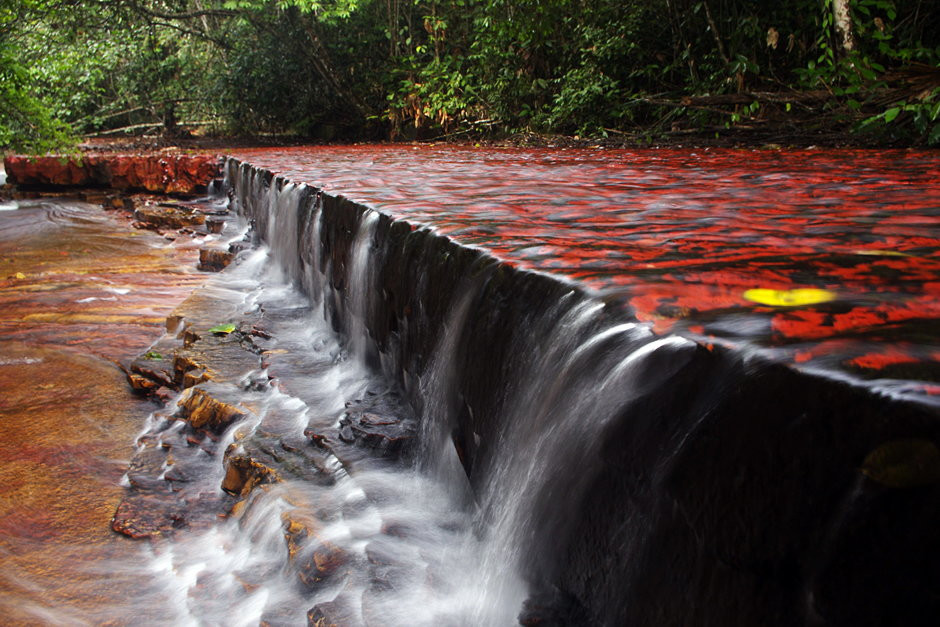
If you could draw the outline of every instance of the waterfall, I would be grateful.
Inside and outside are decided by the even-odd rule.
[[[677,336],[657,336],[612,300],[550,275],[525,271],[421,227],[229,159],[225,183],[259,246],[256,261],[228,273],[223,282],[250,270],[282,357],[270,367],[283,391],[262,397],[255,433],[310,451],[299,432],[317,434],[336,444],[312,474],[291,465],[279,485],[251,493],[241,514],[171,557],[173,577],[188,577],[214,559],[213,541],[244,570],[258,569],[268,579],[239,602],[247,624],[261,619],[379,625],[510,625],[520,617],[549,624],[804,624],[835,616],[855,616],[843,590],[865,589],[866,581],[838,566],[853,543],[852,525],[865,525],[858,502],[878,502],[881,493],[860,487],[859,463],[892,434],[933,436],[930,410],[844,382],[800,373],[746,352],[702,344]],[[418,440],[396,456],[383,447],[363,448],[355,418],[372,410],[391,417]],[[284,543],[274,533],[285,519],[309,531]],[[906,550],[894,536],[879,534],[880,542]],[[309,565],[323,563],[326,570],[311,579]],[[903,529],[907,519],[897,512],[891,523]],[[889,412],[895,420],[889,430],[879,418]]]

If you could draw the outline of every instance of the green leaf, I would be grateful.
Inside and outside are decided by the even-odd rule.
[[[932,129],[928,137],[927,141],[929,145],[940,144],[940,123],[937,123]]]
[[[940,482],[940,451],[932,441],[921,439],[901,439],[886,442],[868,454],[860,469],[865,476],[885,486],[895,488],[906,488],[923,486]]]
[[[144,356],[144,360],[163,360],[163,355],[158,352],[154,351],[148,351]]]
[[[886,110],[883,114],[884,119],[886,123],[889,123],[896,119],[901,111],[901,107],[893,107]]]
[[[236,328],[235,324],[227,323],[225,324],[221,324],[208,329],[208,332],[218,334],[227,334],[232,333]]]

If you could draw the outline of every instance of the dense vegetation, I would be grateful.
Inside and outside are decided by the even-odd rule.
[[[324,140],[352,138],[470,136],[527,132],[577,134],[588,136],[639,133],[648,137],[792,122],[873,134],[917,144],[940,144],[940,1],[929,0],[555,0],[0,0],[0,147],[37,151],[60,146],[76,134],[157,131],[170,135],[194,131],[249,135],[266,133],[295,134]]]

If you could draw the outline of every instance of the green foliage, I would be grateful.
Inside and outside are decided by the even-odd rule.
[[[0,148],[17,152],[40,153],[67,150],[75,145],[76,140],[69,127],[55,117],[53,111],[29,88],[33,83],[32,73],[13,59],[9,51],[0,47]]]
[[[832,0],[786,0],[769,4],[745,0],[225,0],[88,0],[0,0],[0,146],[39,151],[69,143],[73,133],[162,131],[171,134],[199,127],[240,134],[293,133],[327,139],[373,132],[429,137],[471,132],[558,132],[594,136],[634,129],[649,133],[667,132],[673,125],[718,128],[746,124],[767,116],[795,115],[808,108],[798,101],[774,104],[750,95],[764,91],[810,90],[829,94],[827,116],[861,132],[934,145],[938,144],[938,84],[932,70],[940,77],[940,30],[922,2],[902,3],[895,0],[854,0],[851,5],[856,48],[845,50],[833,19]],[[735,95],[734,104],[676,106],[684,97]]]
[[[852,4],[854,33],[857,37],[857,46],[851,50],[839,49],[832,14],[832,0],[823,0],[820,21],[820,33],[816,41],[818,56],[797,72],[806,87],[824,86],[835,96],[832,105],[846,107],[848,116],[861,118],[856,130],[868,133],[890,134],[919,140],[929,145],[937,145],[940,140],[940,123],[937,118],[939,86],[912,92],[910,97],[887,105],[880,104],[874,95],[888,90],[889,67],[907,67],[913,62],[940,69],[940,49],[924,45],[914,38],[924,34],[917,30],[916,16],[909,13],[899,17],[898,8],[893,0],[858,0]]]
[[[880,113],[864,119],[859,125],[859,130],[872,133],[888,133],[893,132],[900,135],[918,137],[928,146],[940,146],[940,87],[936,87],[912,102],[900,101],[893,104]]]
[[[46,9],[46,3],[39,0],[0,0],[0,150],[38,153],[67,149],[73,146],[76,141],[68,126],[57,119],[55,112],[34,88],[41,70],[25,62],[18,53],[22,40],[20,30],[24,22],[32,12]]]

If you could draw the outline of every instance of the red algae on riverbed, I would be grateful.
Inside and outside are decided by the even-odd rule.
[[[117,362],[135,356],[162,334],[165,316],[205,278],[193,269],[197,250],[173,245],[152,232],[131,229],[130,219],[86,203],[56,199],[40,199],[0,204],[0,388],[0,416],[4,431],[0,449],[0,610],[5,626],[57,623],[134,624],[134,617],[111,613],[123,599],[139,594],[148,584],[114,564],[133,565],[138,546],[110,531],[109,520],[125,491],[119,484],[136,435],[153,406],[133,395]]]
[[[940,154],[924,151],[804,150],[675,150],[503,149],[421,145],[411,146],[363,146],[238,149],[235,157],[293,180],[313,185],[474,246],[485,248],[511,264],[568,277],[623,302],[660,332],[680,331],[705,338],[759,346],[792,363],[877,377],[940,381],[940,187]],[[818,303],[781,305],[755,302],[744,295],[754,289],[774,290],[785,295],[796,289],[821,289],[832,296]],[[936,386],[920,385],[919,392],[938,393]]]

